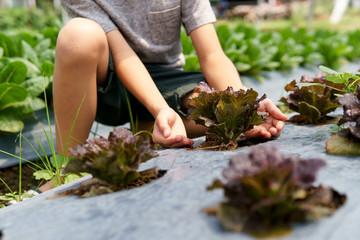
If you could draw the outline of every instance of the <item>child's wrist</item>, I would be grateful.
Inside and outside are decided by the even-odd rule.
[[[157,118],[162,111],[173,111],[173,109],[167,105],[165,106],[160,107],[160,106],[155,110],[153,115],[155,119]]]

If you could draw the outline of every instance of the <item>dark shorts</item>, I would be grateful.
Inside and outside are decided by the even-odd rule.
[[[115,72],[111,56],[110,58],[107,85],[102,87],[98,87],[98,93],[96,121],[103,124],[114,126],[121,125],[130,121],[129,114],[129,109],[127,103],[126,94],[131,106],[131,110],[134,120],[143,121],[153,121],[154,119],[148,110],[122,85]],[[200,72],[191,72],[161,67],[153,65],[145,65],[160,92],[170,107],[183,116],[187,116],[187,111],[181,107],[181,98],[193,90],[201,81],[205,81],[204,75]]]

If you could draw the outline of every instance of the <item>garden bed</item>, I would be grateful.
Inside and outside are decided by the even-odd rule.
[[[159,156],[148,161],[140,166],[140,170],[156,167],[168,171],[163,177],[152,182],[136,188],[84,199],[72,196],[49,200],[47,198],[61,192],[78,187],[80,182],[90,179],[90,175],[34,197],[24,202],[0,210],[0,229],[3,235],[3,240],[24,238],[29,239],[104,239],[223,239],[251,239],[249,235],[227,232],[221,225],[218,219],[207,215],[201,211],[206,207],[216,205],[223,197],[223,190],[207,191],[206,187],[212,183],[214,179],[221,177],[221,172],[228,164],[229,158],[239,153],[248,153],[252,148],[248,146],[244,147],[240,146],[237,150],[220,152],[199,150],[191,151],[184,149],[167,149],[157,150]],[[323,158],[328,165],[319,173],[315,186],[321,184],[332,187],[341,193],[347,195],[347,200],[341,208],[331,216],[314,222],[296,225],[292,234],[284,239],[353,239],[360,236],[360,230],[357,223],[360,216],[360,195],[359,191],[360,177],[359,173],[360,169],[359,157],[350,157],[325,154],[325,143],[331,133],[316,134],[329,129],[329,125],[316,126],[310,125],[301,126],[287,123],[280,138],[258,145],[275,145],[284,155],[299,155],[303,158]],[[314,75],[317,70],[308,70],[299,68],[289,74],[270,72],[265,82],[259,84],[251,78],[243,77],[244,84],[249,87],[253,87],[261,94],[265,91],[269,97],[277,102],[284,93],[283,86],[294,79],[298,79],[303,74]],[[343,71],[357,71],[359,63],[345,65]],[[204,141],[204,138],[197,138],[194,143],[197,145]],[[333,115],[340,115],[342,111],[336,111]]]
[[[149,184],[133,189],[86,199],[80,199],[74,196],[51,200],[45,199],[64,189],[78,187],[78,181],[47,192],[17,205],[0,210],[0,225],[4,235],[4,239],[14,239],[24,237],[28,239],[45,239],[50,236],[54,239],[102,239],[106,238],[123,239],[239,239],[250,239],[247,235],[226,232],[217,219],[202,213],[203,207],[216,205],[222,198],[222,191],[207,192],[206,188],[214,179],[220,177],[222,169],[228,164],[228,159],[235,154],[249,151],[251,147],[241,147],[234,151],[223,152],[205,151],[190,151],[182,149],[168,149],[158,151],[160,156],[149,161],[142,166],[144,169],[155,166],[169,171],[163,177]],[[274,144],[285,154],[298,154],[304,158],[317,157],[322,158],[326,161],[328,166],[320,172],[317,182],[334,188],[348,196],[348,200],[343,207],[331,217],[311,223],[297,225],[293,233],[288,239],[336,239],[340,238],[349,239],[360,234],[356,220],[360,215],[360,209],[358,205],[360,198],[358,187],[360,183],[358,157],[345,157],[325,154],[324,145],[328,135],[314,135],[319,131],[326,130],[326,126],[319,127],[287,125],[280,138],[263,144]],[[196,139],[197,144],[204,139]]]

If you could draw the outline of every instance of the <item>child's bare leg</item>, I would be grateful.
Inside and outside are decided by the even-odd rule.
[[[60,31],[57,42],[56,51],[53,88],[54,108],[56,119],[56,134],[57,150],[58,154],[63,154],[68,155],[68,149],[76,145],[85,141],[88,137],[92,125],[95,118],[97,103],[97,85],[104,84],[107,74],[109,54],[109,50],[106,36],[102,28],[92,20],[76,18],[69,21],[64,28]],[[83,98],[84,100],[69,141],[65,152],[64,149],[76,114]]]
[[[87,139],[92,125],[95,118],[97,103],[97,85],[103,85],[106,79],[108,66],[109,53],[106,35],[100,26],[91,20],[76,18],[69,21],[64,28],[60,31],[57,42],[56,51],[53,87],[54,108],[56,120],[56,133],[57,153],[62,154],[69,155],[68,149]],[[83,98],[84,100],[73,130],[65,151],[64,150],[74,119],[81,103]],[[43,192],[55,187],[51,181],[38,188]]]

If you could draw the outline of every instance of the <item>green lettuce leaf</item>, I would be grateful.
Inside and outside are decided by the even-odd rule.
[[[19,61],[13,61],[15,62],[8,63],[0,72],[0,83],[11,83],[9,82],[21,84],[26,78],[27,74],[27,68],[25,64],[23,62]]]

